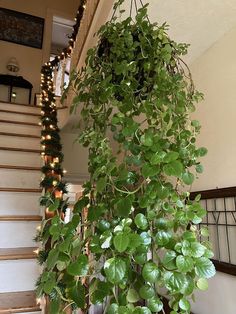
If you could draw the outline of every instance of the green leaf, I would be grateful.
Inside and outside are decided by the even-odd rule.
[[[134,249],[138,247],[138,246],[142,244],[142,239],[139,234],[133,233],[131,233],[128,235],[129,239],[129,247],[133,248]]]
[[[75,213],[81,213],[84,208],[89,204],[89,199],[88,197],[84,197],[82,198],[75,203],[73,211]]]
[[[168,176],[173,176],[180,177],[183,171],[183,166],[181,162],[177,160],[176,160],[174,161],[173,161],[165,165],[164,165],[163,169],[165,174]]]
[[[137,306],[139,307],[136,307],[134,311],[133,310],[132,314],[151,314],[151,312],[147,307],[143,307]]]
[[[204,147],[202,147],[197,150],[199,156],[201,157],[205,156],[208,152],[208,150]]]
[[[160,230],[162,231],[157,232],[155,239],[158,246],[161,247],[166,246],[169,242],[172,237],[171,233],[166,231]]]
[[[169,163],[178,159],[179,155],[179,153],[177,152],[172,151],[172,152],[167,153],[163,159],[163,160],[165,163]]]
[[[176,269],[176,252],[174,251],[167,251],[162,262],[165,268],[169,270],[173,270]]]
[[[153,144],[153,134],[149,133],[147,133],[141,136],[141,142],[144,146],[151,147]]]
[[[149,262],[145,264],[142,270],[142,275],[144,279],[145,280],[150,283],[154,283],[159,279],[161,274],[160,270],[159,270],[157,265],[153,262]]]
[[[78,308],[83,309],[85,306],[85,289],[81,282],[79,281],[77,281],[75,285],[76,286],[74,286],[68,290],[69,297],[75,302],[78,307]]]
[[[156,313],[160,312],[163,308],[163,304],[159,298],[155,297],[148,300],[148,307],[152,312]]]
[[[102,304],[106,296],[110,295],[111,291],[111,284],[107,282],[100,281],[99,279],[96,279],[94,285],[93,290],[91,289],[92,287],[92,285],[90,285],[90,290],[91,300],[92,304]]]
[[[56,264],[58,259],[59,253],[59,251],[58,250],[54,248],[54,249],[51,250],[48,255],[47,262],[47,266],[48,270],[51,270]]]
[[[101,193],[105,188],[106,186],[107,181],[106,177],[103,177],[99,178],[96,184],[96,188],[97,192]]]
[[[197,286],[200,290],[205,291],[208,289],[208,283],[207,279],[203,278],[199,278],[197,282]]]
[[[194,179],[194,175],[191,173],[187,171],[187,172],[184,173],[182,177],[183,181],[186,185],[191,185],[193,183]]]
[[[116,235],[113,240],[114,245],[117,251],[121,253],[125,251],[127,248],[128,247],[130,238],[129,237],[126,233],[120,233]]]
[[[119,314],[118,309],[119,311],[119,306],[116,304],[114,303],[110,305],[108,309],[107,314]]]
[[[176,264],[180,272],[185,273],[190,272],[193,268],[193,262],[192,258],[187,256],[179,255],[176,260]]]
[[[150,160],[151,165],[155,165],[160,164],[163,160],[164,156],[165,158],[166,153],[164,152],[157,152],[159,153],[155,153],[154,156],[153,154]]]
[[[183,310],[185,311],[189,311],[190,309],[190,305],[189,301],[185,298],[181,298],[183,299],[180,299],[179,303],[179,307]]]
[[[204,227],[202,227],[200,231],[202,236],[205,237],[209,237],[209,232],[208,228]]]
[[[61,303],[60,299],[56,298],[56,299],[51,300],[49,304],[49,313],[52,314],[56,314],[60,313],[60,307]]]
[[[172,272],[167,272],[164,277],[165,281],[165,285],[168,290],[172,293],[176,293],[181,291],[182,288],[186,286],[187,282],[186,276],[180,273],[176,272],[170,273]]]
[[[196,172],[199,173],[203,173],[204,169],[203,165],[199,164],[197,164],[196,167]]]
[[[141,213],[140,213],[136,215],[135,218],[135,223],[139,229],[146,230],[148,226],[148,222],[145,216]]]
[[[117,209],[117,212],[119,216],[124,217],[128,217],[131,211],[131,209],[132,203],[130,198],[128,197],[124,198],[122,198],[118,201],[116,205]]]
[[[198,259],[197,259],[195,263],[195,271],[197,275],[198,276],[202,278],[208,278],[206,279],[213,277],[215,274],[216,273],[214,265],[208,258],[202,257]]]
[[[60,203],[60,198],[56,198],[53,203],[54,204],[52,204],[48,207],[48,211],[52,212],[56,211],[59,207]]]
[[[69,274],[75,276],[86,276],[88,272],[89,268],[88,261],[88,257],[85,255],[80,255],[76,261],[70,264],[67,268],[68,275]]]
[[[205,252],[206,248],[201,244],[197,242],[193,242],[192,244],[191,242],[191,246],[190,244],[191,248],[192,256],[197,258],[203,256]]]
[[[153,166],[147,163],[143,165],[142,170],[142,175],[146,178],[154,176],[159,173],[159,167],[157,166]]]
[[[111,246],[112,240],[112,235],[111,231],[108,230],[104,232],[100,237],[101,248],[104,249],[109,248]]]
[[[135,303],[139,301],[140,299],[140,298],[137,291],[134,289],[130,288],[128,291],[127,296],[127,298],[126,296],[128,302],[131,303]]]
[[[118,284],[124,279],[126,272],[126,264],[122,259],[117,257],[114,257],[107,260],[104,265],[104,270],[107,278],[110,282],[114,284]]]
[[[139,294],[141,298],[147,300],[145,299],[149,299],[153,297],[154,297],[155,293],[155,290],[149,285],[146,285],[142,286],[139,290]]]

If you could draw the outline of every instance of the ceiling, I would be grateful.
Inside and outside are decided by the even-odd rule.
[[[162,23],[166,21],[170,27],[169,35],[175,40],[179,42],[185,42],[191,44],[189,51],[189,55],[185,58],[188,62],[192,62],[202,54],[235,25],[236,25],[236,0],[148,0],[142,0],[144,4],[149,2],[149,8],[148,10],[151,21]],[[127,11],[129,11],[131,0],[125,0],[125,4]],[[136,0],[137,4],[141,2],[140,0]]]

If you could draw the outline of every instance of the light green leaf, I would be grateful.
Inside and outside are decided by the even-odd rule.
[[[188,171],[184,173],[182,177],[183,181],[186,185],[191,185],[193,183],[194,179],[194,175]]]
[[[179,255],[176,260],[176,264],[180,272],[185,273],[190,272],[193,268],[193,262],[192,258],[187,256]]]
[[[113,242],[115,247],[117,251],[121,253],[125,251],[127,248],[129,244],[130,239],[128,235],[125,233],[119,233],[114,237]]]
[[[159,270],[157,265],[153,262],[149,262],[145,264],[142,270],[142,275],[144,279],[150,283],[154,283],[159,279],[161,274],[160,270]]]
[[[117,257],[114,257],[107,260],[104,265],[104,270],[107,278],[111,283],[116,284],[120,283],[123,279],[125,277],[126,271],[126,264],[122,259]]]
[[[181,162],[177,160],[176,160],[174,161],[173,161],[165,165],[164,165],[163,169],[166,175],[169,176],[173,176],[180,177],[183,171],[183,166]]]
[[[137,214],[135,217],[135,221],[134,219],[136,226],[137,224],[137,227],[143,230],[146,230],[148,226],[148,222],[145,216],[141,213]]]
[[[159,298],[155,297],[148,300],[148,307],[152,312],[156,313],[160,312],[163,308],[163,304]]]
[[[137,291],[135,289],[131,289],[131,287],[128,291],[127,296],[127,298],[126,296],[128,302],[133,303],[135,303],[139,301],[140,299],[140,298]]]
[[[202,278],[210,278],[214,276],[216,272],[214,265],[208,258],[202,257],[198,259],[197,259],[195,263],[195,271],[198,276]]]
[[[199,278],[197,282],[197,286],[200,290],[205,291],[208,289],[208,283],[207,279],[203,278]]]
[[[187,311],[191,310],[190,309],[190,305],[189,301],[185,298],[182,298],[179,302],[179,306],[182,310]]]

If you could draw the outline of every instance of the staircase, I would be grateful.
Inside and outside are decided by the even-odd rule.
[[[40,170],[41,159],[40,154],[40,126],[38,125],[40,114],[40,108],[35,106],[0,103],[0,314],[7,313],[32,313],[37,314],[41,313],[36,301],[34,290],[36,281],[39,274],[40,268],[35,260],[37,245],[33,240],[37,227],[40,223],[41,219],[38,200],[40,196],[41,192],[39,185],[41,175]]]

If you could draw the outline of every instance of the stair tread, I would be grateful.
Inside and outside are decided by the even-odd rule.
[[[38,249],[35,247],[21,247],[19,248],[0,248],[0,260],[8,260],[27,259],[32,259],[36,258],[37,254],[34,251]]]
[[[25,170],[36,171],[40,171],[41,168],[39,167],[24,166],[20,166],[6,165],[0,165],[0,169],[4,169],[19,170]]]
[[[10,133],[7,132],[0,132],[0,135],[7,136],[11,136],[22,137],[33,138],[40,139],[40,136],[27,134]]]
[[[0,293],[0,313],[4,313],[8,314],[13,313],[17,313],[30,312],[39,311],[40,309],[36,302],[36,296],[34,291],[24,291],[20,292],[16,292]]]
[[[0,192],[30,192],[41,193],[42,191],[42,189],[26,188],[8,188],[0,187]]]
[[[4,123],[17,124],[26,125],[40,127],[40,125],[36,123],[28,122],[15,121],[2,119],[1,118],[0,123]]]
[[[23,112],[11,110],[0,109],[0,112],[5,113],[19,114],[33,116],[40,117],[41,115],[37,113]]]
[[[41,150],[35,149],[18,148],[16,148],[18,147],[0,147],[0,150],[4,150],[15,151],[25,152],[36,153],[41,153]]]
[[[40,221],[42,220],[42,216],[38,215],[0,215],[0,221]]]

